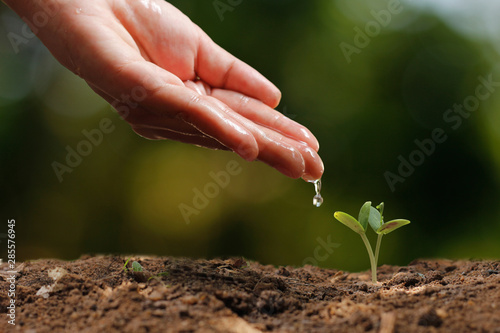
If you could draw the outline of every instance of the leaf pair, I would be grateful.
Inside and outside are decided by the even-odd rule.
[[[372,206],[370,201],[366,201],[361,208],[358,216],[358,220],[346,213],[338,211],[334,213],[334,217],[339,221],[354,231],[359,234],[366,234],[368,224],[378,234],[387,234],[405,225],[410,223],[410,221],[403,219],[397,219],[384,223],[382,214],[384,206],[383,202],[375,208]]]

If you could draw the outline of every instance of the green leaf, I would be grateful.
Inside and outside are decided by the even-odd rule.
[[[131,258],[131,257],[127,259],[123,267],[123,269],[125,272],[129,269],[127,269],[127,265]]]
[[[381,215],[379,211],[373,207],[370,207],[370,213],[368,221],[373,230],[376,231],[382,226],[382,220]]]
[[[365,233],[365,229],[363,229],[362,225],[353,217],[343,212],[338,211],[334,213],[334,217],[343,224],[350,228],[352,230],[359,234],[363,234]]]
[[[143,270],[142,266],[137,261],[133,261],[135,262],[132,262],[132,268],[133,272],[142,272]]]
[[[375,231],[379,234],[381,234],[385,235],[401,227],[410,223],[410,221],[409,220],[401,219],[394,219],[396,220],[392,220],[385,223],[377,230]]]
[[[380,204],[376,206],[376,209],[379,210],[381,217],[382,221],[383,219],[384,203],[385,202],[381,202]]]
[[[365,231],[366,231],[370,214],[371,202],[372,201],[368,201],[364,203],[360,210],[358,217],[359,224],[362,226]]]

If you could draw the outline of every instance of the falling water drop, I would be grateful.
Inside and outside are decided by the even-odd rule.
[[[321,189],[321,180],[319,179],[314,181],[315,191],[316,193],[314,197],[313,198],[313,204],[315,207],[319,207],[322,205],[323,201],[323,199],[320,193]]]
[[[320,207],[323,202],[323,198],[319,195],[315,195],[313,198],[313,205],[317,207]]]

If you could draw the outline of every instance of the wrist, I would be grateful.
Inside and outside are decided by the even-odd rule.
[[[32,1],[20,0],[1,0],[2,2],[14,11],[20,15],[22,15],[22,12],[27,11],[29,7],[29,2],[33,2]]]
[[[48,17],[54,16],[59,9],[61,5],[58,0],[0,0],[4,3],[15,12],[24,20],[34,21],[38,21],[39,23]]]

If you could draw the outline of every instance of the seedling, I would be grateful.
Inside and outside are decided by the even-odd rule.
[[[383,236],[411,222],[409,220],[401,219],[397,219],[386,222],[383,221],[383,217],[384,203],[379,204],[376,208],[372,207],[370,200],[361,207],[358,217],[358,220],[346,213],[338,211],[334,213],[334,217],[339,221],[360,235],[366,247],[370,260],[371,265],[372,281],[373,283],[377,283],[377,265],[379,256],[381,241]],[[377,234],[377,241],[375,250],[375,254],[366,235],[368,223]]]
[[[155,279],[161,282],[166,288],[170,285],[166,285],[161,279],[161,277],[166,276],[168,276],[169,272],[160,272],[160,273],[156,275],[152,275],[150,272],[144,271],[144,269],[140,263],[136,261],[133,261],[131,265],[131,269],[127,268],[127,266],[131,258],[127,259],[123,267],[123,271],[126,272],[132,272],[137,282],[148,282],[152,279]]]
[[[143,268],[138,261],[133,261],[132,264],[132,269],[130,269],[134,272],[143,272]],[[129,269],[127,268],[128,262],[129,262],[131,258],[129,258],[125,263],[123,267],[123,271],[127,272]]]
[[[133,261],[135,262],[132,262],[132,271],[135,272],[143,272],[143,268],[137,261]]]

